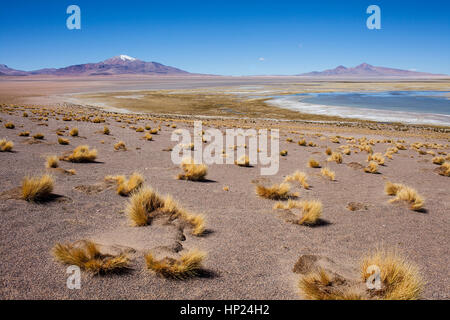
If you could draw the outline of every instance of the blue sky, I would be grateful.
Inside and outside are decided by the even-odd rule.
[[[169,1],[134,0],[112,1],[51,0],[43,1],[3,1],[0,7],[0,62],[16,69],[27,70],[101,61],[120,54],[125,54],[147,61],[155,61],[192,72],[231,75],[294,74],[330,68],[340,65],[353,66],[365,62],[376,65],[429,72],[450,74],[450,1],[444,0],[411,1],[401,0],[377,1],[373,0],[295,1],[232,1]],[[76,3],[81,9],[81,30],[67,30],[66,25],[66,7]],[[381,7],[381,30],[369,30],[366,26],[366,9],[371,3]]]

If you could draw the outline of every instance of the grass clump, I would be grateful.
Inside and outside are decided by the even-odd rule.
[[[20,136],[27,137],[31,134],[30,133],[29,131],[25,131],[21,132],[18,134]]]
[[[295,181],[299,183],[304,189],[308,189],[309,187],[309,185],[307,181],[307,177],[305,173],[297,170],[291,175],[286,176],[284,182],[291,182]]]
[[[40,140],[44,139],[44,135],[41,133],[35,133],[37,134],[33,135],[33,138],[39,140]]]
[[[206,256],[204,252],[196,250],[192,250],[181,255],[180,259],[175,259],[167,257],[161,260],[157,260],[151,253],[146,254],[145,257],[147,268],[155,272],[156,273],[168,278],[183,279],[192,277],[196,276],[201,272],[202,268],[202,263]]]
[[[434,157],[432,160],[433,163],[436,164],[441,165],[445,162],[445,158],[441,156],[437,156],[439,157]]]
[[[369,154],[367,161],[374,161],[378,164],[380,165],[384,165],[385,161],[385,159],[382,155],[381,153],[375,153],[373,154]]]
[[[380,273],[381,289],[372,289],[371,294],[379,298],[387,300],[415,300],[419,298],[423,287],[423,282],[420,276],[418,268],[414,265],[406,260],[395,251],[390,251],[378,249],[377,250],[363,259],[361,265],[361,277],[364,282],[372,275],[368,271],[369,266],[375,266],[379,268]]]
[[[72,162],[81,163],[94,162],[97,156],[97,151],[96,149],[90,150],[88,145],[81,145],[77,147],[72,151],[74,152],[68,156],[63,158],[63,160]]]
[[[246,167],[250,167],[250,161],[248,156],[244,155],[242,155],[239,159],[235,161],[235,164],[239,166]]]
[[[150,187],[143,186],[133,193],[126,208],[126,212],[133,226],[144,226],[150,224],[153,218],[159,215],[168,215],[172,221],[173,220],[179,218],[189,224],[193,229],[191,234],[198,236],[202,234],[205,230],[205,220],[203,216],[191,213],[185,210],[169,195],[164,198],[159,195]]]
[[[108,126],[104,126],[103,130],[103,134],[108,135],[110,134],[110,128],[109,130]]]
[[[152,141],[153,139],[152,135],[151,134],[147,132],[144,136],[143,138],[148,141]]]
[[[6,139],[2,139],[1,141],[0,139],[0,152],[11,152],[14,146],[14,143],[11,141],[7,141]]]
[[[130,262],[128,257],[124,254],[113,255],[109,254],[102,254],[97,246],[94,242],[86,240],[80,241],[73,244],[63,244],[57,243],[53,249],[53,255],[56,260],[68,265],[75,265],[84,270],[97,274],[104,274],[121,272],[129,269]]]
[[[79,131],[78,128],[72,128],[69,132],[70,136],[73,136],[74,137],[79,135]]]
[[[439,173],[440,175],[450,177],[450,162],[446,162],[442,164],[439,168]]]
[[[9,122],[5,124],[5,126],[4,124],[5,128],[10,129],[14,129],[15,127],[15,125],[13,123]]]
[[[283,156],[287,156],[288,152],[287,150],[282,150],[281,152],[280,150],[280,155]]]
[[[273,200],[282,200],[287,199],[291,196],[290,193],[290,188],[289,184],[285,183],[280,183],[282,184],[275,184],[269,187],[266,187],[262,185],[257,185],[256,188],[256,194],[261,197]]]
[[[70,142],[68,139],[59,137],[58,139],[58,143],[62,145],[68,145]]]
[[[331,156],[329,157],[328,157],[327,161],[334,161],[339,164],[341,164],[343,160],[342,154],[338,152],[332,152]]]
[[[48,156],[46,159],[46,168],[57,168],[59,165],[58,157],[56,156]]]
[[[207,174],[208,168],[205,164],[195,164],[193,159],[191,158],[186,158],[181,161],[180,167],[183,171],[183,173],[180,173],[177,177],[177,179],[184,180],[199,181],[204,181]]]
[[[411,210],[418,211],[422,210],[424,206],[425,202],[424,198],[418,194],[416,190],[410,187],[400,184],[394,184],[388,181],[385,186],[385,192],[389,195],[395,195],[396,197],[389,202],[405,201],[409,203]]]
[[[373,174],[378,173],[378,163],[374,161],[370,161],[367,167],[364,168],[364,171],[367,173],[371,173]]]
[[[335,172],[331,170],[328,168],[322,168],[321,171],[322,176],[327,178],[331,180],[332,181],[336,180],[335,179]]]
[[[319,168],[321,167],[319,162],[314,159],[310,158],[312,159],[309,159],[308,164],[309,167],[314,168]]]
[[[137,190],[143,185],[144,179],[139,173],[134,172],[127,181],[126,176],[120,175],[122,176],[109,176],[105,177],[106,182],[107,181],[112,181],[116,182],[117,186],[117,193],[122,196],[127,196],[131,194],[133,192]]]
[[[117,151],[121,150],[126,151],[127,149],[124,142],[122,141],[120,141],[114,145],[114,149]]]
[[[47,199],[50,197],[54,187],[54,181],[51,176],[46,174],[40,177],[25,177],[22,182],[21,190],[22,194],[22,199],[29,201],[42,201]]]

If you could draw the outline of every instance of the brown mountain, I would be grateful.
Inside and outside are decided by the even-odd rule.
[[[322,71],[321,72],[317,71],[307,73],[299,74],[299,76],[328,77],[419,77],[442,76],[446,76],[441,74],[435,74],[420,72],[398,69],[376,66],[371,65],[366,63],[364,63],[352,68],[348,68],[342,65],[335,68]]]
[[[104,75],[136,74],[155,75],[189,75],[190,73],[186,71],[161,64],[157,62],[147,62],[124,55],[120,55],[97,63],[91,63],[75,65],[56,69],[52,68],[42,69],[28,72],[11,69],[3,65],[0,65],[0,75],[47,75],[68,76],[81,75],[85,76]]]
[[[20,76],[27,75],[28,73],[23,71],[12,69],[7,66],[8,65],[0,64],[0,75],[15,76]]]

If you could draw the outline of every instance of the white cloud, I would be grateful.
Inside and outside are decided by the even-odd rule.
[[[263,57],[261,57],[257,60],[261,61],[265,61],[265,58]]]

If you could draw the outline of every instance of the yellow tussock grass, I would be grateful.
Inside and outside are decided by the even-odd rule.
[[[364,168],[364,171],[367,173],[371,173],[373,174],[378,173],[378,163],[374,161],[370,161],[367,167]]]
[[[412,210],[417,211],[423,209],[425,202],[424,198],[418,194],[416,190],[410,187],[401,184],[397,184],[389,182],[387,182],[385,186],[385,192],[389,195],[395,195],[396,197],[389,202],[405,201],[409,203]]]
[[[58,143],[62,145],[67,145],[71,142],[67,139],[59,137],[58,139]]]
[[[142,185],[144,181],[144,178],[139,173],[135,172],[130,176],[131,177],[127,180],[125,176],[121,175],[122,176],[109,176],[105,177],[106,182],[107,181],[112,181],[116,182],[117,186],[117,192],[119,195],[126,196],[130,195],[133,192],[139,189]]]
[[[78,128],[72,128],[69,133],[71,137],[72,136],[78,136],[79,134],[79,132]]]
[[[239,166],[245,167],[249,167],[250,165],[250,161],[248,156],[244,155],[242,155],[239,159],[235,161],[235,164]]]
[[[33,138],[36,139],[40,140],[44,139],[44,135],[40,133],[35,133],[37,134],[33,135]]]
[[[423,282],[420,276],[418,268],[413,264],[406,260],[395,251],[390,251],[378,249],[376,251],[364,258],[361,263],[361,277],[364,282],[372,275],[368,272],[369,266],[375,266],[379,268],[380,273],[381,289],[373,292],[374,294],[382,299],[389,300],[415,300],[419,298],[423,287]]]
[[[181,161],[180,167],[183,171],[183,173],[180,173],[177,177],[177,179],[183,180],[200,181],[205,180],[206,174],[207,176],[208,167],[204,164],[195,164],[193,159],[191,158],[186,158]]]
[[[14,129],[15,127],[15,125],[13,123],[9,122],[5,124],[5,126],[4,124],[5,128],[10,129]]]
[[[288,151],[286,150],[282,150],[281,152],[280,150],[280,155],[283,156],[287,156],[288,155]]]
[[[126,151],[127,149],[124,142],[122,141],[120,141],[114,145],[114,149],[117,151],[121,150]]]
[[[207,254],[198,250],[191,250],[181,255],[180,259],[175,259],[167,257],[160,260],[155,259],[155,257],[150,253],[146,254],[145,257],[147,268],[153,271],[158,274],[168,278],[183,279],[192,277],[197,276],[202,269],[202,264]]]
[[[319,220],[321,216],[322,212],[322,204],[320,201],[316,200],[312,200],[308,201],[302,201],[298,202],[298,207],[302,209],[302,216],[298,221],[297,223],[301,225],[315,225]]]
[[[203,215],[194,214],[185,210],[169,195],[164,198],[162,197],[150,187],[144,187],[146,186],[140,188],[132,194],[126,208],[126,212],[133,226],[144,226],[149,224],[154,216],[161,214],[165,214],[170,215],[171,219],[180,218],[189,224],[192,228],[192,234],[198,236],[202,234],[205,230],[205,220]]]
[[[436,157],[435,156],[432,160],[433,163],[435,164],[442,165],[445,161],[444,157],[440,156]]]
[[[108,135],[110,134],[110,129],[106,126],[105,127],[104,125],[103,134]]]
[[[329,156],[333,153],[332,152],[331,148],[327,147],[325,151],[325,154]]]
[[[367,161],[374,161],[378,163],[380,165],[384,165],[385,161],[385,158],[380,154],[382,153],[375,153],[370,155],[369,154]]]
[[[303,188],[307,189],[309,188],[309,184],[307,182],[307,177],[305,173],[297,170],[291,175],[286,176],[284,182],[291,182],[295,181],[299,183]]]
[[[338,152],[332,152],[331,156],[329,157],[328,157],[327,161],[334,161],[339,164],[341,164],[343,160],[342,154]]]
[[[256,188],[256,194],[260,196],[261,197],[274,200],[279,200],[288,199],[290,196],[290,188],[289,184],[285,183],[280,183],[282,184],[275,184],[270,187],[266,187],[262,185],[257,185]]]
[[[22,198],[27,201],[40,201],[45,200],[49,198],[53,190],[54,186],[54,181],[51,176],[46,174],[40,177],[25,177],[22,182],[22,186],[21,188],[22,194]]]
[[[446,162],[442,164],[439,169],[440,169],[439,172],[440,175],[449,177],[450,175],[450,162]]]
[[[151,134],[147,132],[144,136],[143,138],[148,141],[154,140],[153,139],[153,138]]]
[[[94,162],[97,157],[97,151],[96,149],[90,150],[88,145],[81,145],[77,147],[72,151],[74,152],[68,156],[63,158],[63,160],[73,162],[79,163]]]
[[[14,146],[14,143],[11,141],[7,141],[6,139],[2,139],[1,141],[0,139],[0,152],[11,152]]]
[[[328,274],[322,267],[318,270],[310,273],[300,278],[298,285],[300,289],[306,298],[310,300],[362,300],[363,298],[359,293],[348,290],[350,289],[342,290],[332,285],[337,281],[333,277]]]
[[[335,180],[335,172],[331,170],[328,168],[322,168],[321,171],[322,176],[327,178],[333,181]]]
[[[88,240],[75,242],[74,244],[63,244],[57,243],[54,247],[52,253],[56,260],[68,265],[75,265],[79,267],[83,270],[91,272],[95,274],[104,274],[121,272],[130,268],[130,262],[128,257],[124,254],[113,255],[109,254],[102,254],[96,244]]]
[[[46,168],[57,168],[59,165],[58,157],[56,156],[48,156],[46,159]]]
[[[22,131],[24,132],[20,132],[19,135],[20,136],[28,137],[30,134],[30,132],[28,131]]]
[[[312,159],[309,159],[308,164],[309,167],[314,168],[319,168],[321,167],[319,163],[319,162],[314,159],[310,158]]]

